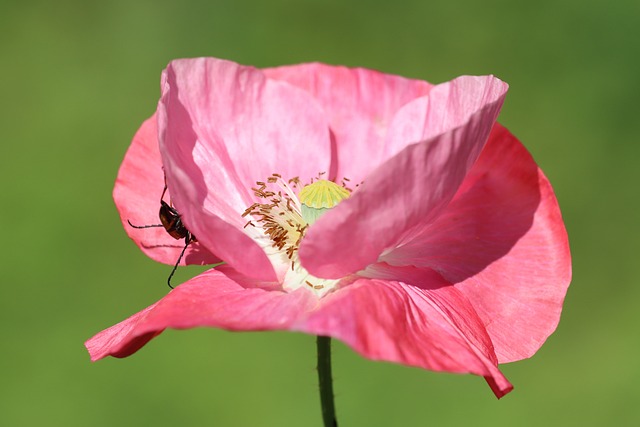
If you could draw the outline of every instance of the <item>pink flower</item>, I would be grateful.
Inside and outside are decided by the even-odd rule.
[[[135,229],[128,225],[156,223],[165,172],[172,204],[198,241],[189,245],[182,263],[226,263],[185,282],[153,305],[85,342],[92,359],[129,356],[167,328],[181,329],[206,326],[235,330],[290,330],[338,338],[369,359],[390,361],[427,369],[484,376],[498,398],[513,388],[496,365],[532,356],[556,327],[571,274],[569,245],[558,205],[548,180],[519,141],[495,121],[508,87],[494,76],[464,76],[438,86],[364,69],[352,69],[315,63],[261,70],[211,58],[172,61],[162,75],[162,94],[156,114],[141,125],[122,164],[113,194],[126,232],[151,258],[173,265],[184,246],[161,229]],[[313,180],[320,182],[302,195],[302,188]]]

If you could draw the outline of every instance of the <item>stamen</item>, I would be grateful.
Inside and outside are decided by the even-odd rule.
[[[243,212],[242,217],[244,217],[252,212],[255,208],[259,207],[259,205],[258,203],[254,203]]]

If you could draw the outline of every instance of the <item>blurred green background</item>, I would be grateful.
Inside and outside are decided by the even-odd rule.
[[[160,72],[173,57],[215,56],[261,67],[312,61],[368,67],[438,83],[462,74],[495,74],[512,85],[500,119],[527,146],[554,184],[573,246],[574,274],[559,329],[532,359],[501,367],[516,390],[498,402],[480,377],[436,373],[363,359],[339,342],[333,346],[338,415],[342,426],[441,426],[640,425],[639,249],[638,192],[640,61],[640,1],[399,1],[159,1],[4,1],[0,21],[0,170],[2,186],[0,275],[1,281],[0,426],[321,426],[313,337],[288,333],[231,333],[215,330],[168,331],[131,358],[90,363],[83,340],[161,298],[167,291],[165,281],[170,268],[147,259],[124,234],[110,196],[118,166],[137,127],[156,109]],[[179,283],[202,269],[182,267],[174,281]]]

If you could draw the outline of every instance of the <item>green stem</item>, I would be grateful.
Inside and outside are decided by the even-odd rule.
[[[331,337],[318,336],[317,339],[318,371],[320,392],[322,415],[325,427],[338,427],[335,411],[331,367]]]

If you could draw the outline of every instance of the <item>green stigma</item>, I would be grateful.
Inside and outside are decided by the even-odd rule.
[[[301,208],[302,217],[307,224],[311,225],[326,212],[330,209],[334,207],[340,202],[350,196],[350,192],[345,188],[340,186],[333,182],[325,180],[319,180],[304,187],[299,194],[299,199],[301,203]]]

